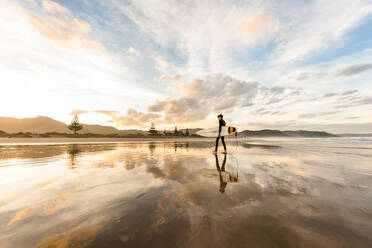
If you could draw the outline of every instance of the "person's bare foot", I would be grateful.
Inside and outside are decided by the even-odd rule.
[[[222,154],[227,154],[227,153],[226,149],[223,153],[222,151]]]

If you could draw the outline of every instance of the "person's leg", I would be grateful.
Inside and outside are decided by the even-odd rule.
[[[216,139],[215,152],[217,152],[219,139],[221,137],[217,137]]]
[[[226,152],[226,145],[224,141],[224,136],[222,136],[221,139],[224,149],[224,152]]]

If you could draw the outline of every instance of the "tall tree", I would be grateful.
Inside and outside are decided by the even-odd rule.
[[[78,118],[77,114],[76,114],[71,123],[68,127],[68,129],[72,130],[74,133],[74,135],[76,135],[78,131],[82,129],[83,127],[80,123]]]
[[[176,134],[178,134],[178,130],[176,125],[175,127],[174,132]]]
[[[151,123],[151,126],[149,132],[152,134],[156,134],[157,132],[155,128],[155,127],[154,123]]]
[[[187,127],[185,135],[188,136],[190,136],[190,133],[188,128]]]

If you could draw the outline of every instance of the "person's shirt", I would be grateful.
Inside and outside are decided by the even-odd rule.
[[[226,126],[226,124],[224,120],[222,119],[220,119],[219,122],[219,133],[221,133],[222,126]]]

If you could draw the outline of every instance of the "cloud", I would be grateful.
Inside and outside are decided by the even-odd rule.
[[[341,41],[346,32],[360,24],[362,20],[368,16],[372,11],[372,5],[369,1],[357,0],[350,4],[350,0],[341,0],[336,2],[332,1],[312,1],[304,3],[301,7],[284,2],[283,4],[286,8],[286,22],[281,25],[279,42],[272,55],[272,59],[274,64],[292,63],[316,55],[329,48]]]
[[[275,86],[270,88],[266,87],[260,87],[260,93],[263,97],[263,105],[268,105],[283,102],[281,101],[292,100],[294,96],[295,97],[300,95],[302,93],[302,89],[300,88],[286,87],[279,86]]]
[[[271,116],[278,115],[278,116],[286,114],[286,112],[280,111],[279,110],[273,111],[265,108],[261,108],[251,112],[252,114],[264,116],[265,115],[269,115]]]
[[[365,71],[370,70],[372,69],[372,63],[368,63],[370,64],[365,64],[353,65],[345,68],[341,70],[337,73],[337,76],[351,76],[356,75]]]
[[[127,51],[128,54],[140,54],[140,50],[136,49],[132,47],[129,47]]]
[[[70,112],[70,115],[79,115],[89,113],[89,111],[81,110],[72,110],[74,111]]]
[[[297,115],[299,116],[297,117],[302,119],[303,118],[308,119],[309,118],[313,118],[317,116],[317,114],[309,113],[305,114],[303,114]]]
[[[236,28],[238,31],[245,35],[250,36],[255,35],[264,29],[265,27],[270,26],[271,32],[276,32],[279,28],[275,25],[276,23],[273,17],[267,14],[263,13],[258,13],[258,14],[252,17],[250,17],[246,20],[239,24]]]
[[[92,28],[89,23],[72,15],[71,11],[65,7],[53,1],[46,0],[42,2],[42,7],[41,12],[34,14],[25,12],[24,14],[27,18],[32,27],[49,40],[63,47],[76,50],[78,49],[96,53],[100,55],[106,55],[106,50],[101,43],[86,36],[91,32]]]
[[[70,15],[72,13],[67,8],[63,6],[56,2],[47,0],[43,0],[42,5],[43,9],[47,12],[52,13],[62,13],[66,15]]]
[[[312,78],[314,78],[319,79],[324,77],[328,75],[327,73],[319,72],[320,73],[308,72],[304,72],[300,74],[299,74],[296,80],[301,81],[306,80]]]
[[[165,122],[191,122],[206,119],[210,114],[231,111],[238,107],[245,107],[250,106],[257,93],[259,83],[242,81],[226,76],[221,75],[209,76],[204,80],[193,78],[187,84],[180,86],[182,94],[178,99],[172,99],[160,100],[148,106],[148,112],[154,112],[163,113]]]
[[[328,93],[326,94],[322,97],[327,98],[332,97],[338,95],[335,93]]]
[[[344,95],[342,96],[349,95],[353,94],[359,91],[357,90],[348,90],[350,91],[346,91],[341,94]]]
[[[168,77],[165,75],[161,75],[159,79],[161,82],[164,82],[168,80]]]
[[[116,111],[102,110],[74,110],[69,114],[72,115],[80,115],[90,113],[95,113],[102,114],[110,116],[115,116],[120,112]]]
[[[369,97],[365,98],[354,103],[357,105],[367,105],[372,104],[372,97]]]
[[[136,110],[132,108],[129,108],[126,112],[126,114],[121,116],[119,111],[103,110],[87,110],[89,111],[81,110],[75,110],[70,113],[72,115],[78,114],[96,113],[108,116],[111,119],[107,122],[112,122],[115,126],[120,127],[134,126],[141,127],[147,127],[149,123],[155,120],[159,119],[160,115],[159,114],[149,113],[144,113]]]
[[[187,76],[186,75],[178,74],[179,73],[172,75],[172,80],[175,82],[179,81],[186,80]]]
[[[156,58],[155,59],[155,68],[160,71],[165,71],[168,67],[168,63],[164,58],[158,57]]]
[[[154,121],[161,117],[160,116],[159,114],[149,113],[144,113],[137,111],[134,109],[128,109],[125,116],[118,116],[115,118],[113,118],[113,122],[118,126],[130,126],[147,127],[149,123]]]

